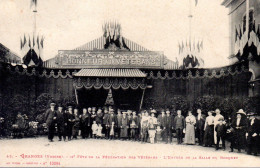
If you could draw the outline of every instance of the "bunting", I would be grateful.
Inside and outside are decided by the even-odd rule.
[[[189,40],[189,43],[186,39],[186,44],[185,46],[183,40],[180,45],[180,43],[178,43],[179,51],[179,60],[181,60],[179,65],[181,69],[194,68],[200,68],[204,67],[204,61],[202,55],[203,55],[202,50],[203,52],[203,40],[201,41],[196,41],[194,38],[194,41]]]
[[[256,28],[256,25],[255,20],[254,20],[250,28],[248,34],[247,31],[243,31],[244,28],[241,27],[239,23],[239,32],[235,26],[235,37],[234,39],[235,43],[234,54],[238,57],[239,61],[241,59],[247,59],[248,55],[247,55],[242,58],[241,57],[243,54],[244,56],[244,51],[251,52],[253,52],[254,51],[246,51],[253,46],[255,47],[256,53],[254,52],[257,56],[260,56],[260,30],[259,24]]]
[[[36,53],[34,54],[37,58],[37,59],[35,58],[33,59],[40,63],[42,63],[43,53],[44,37],[42,36],[41,38],[38,34],[37,37],[32,35],[33,36],[28,35],[27,37],[24,33],[24,36],[20,38],[20,44],[21,54],[23,58],[23,60],[29,60],[24,58],[24,57],[28,56],[28,52],[30,51],[30,53]],[[39,60],[41,60],[41,61],[37,61]],[[30,57],[32,57],[31,55]]]

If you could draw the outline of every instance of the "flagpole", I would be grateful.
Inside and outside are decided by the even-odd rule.
[[[249,29],[249,0],[246,0],[246,34],[248,37]]]
[[[36,17],[37,11],[36,4],[34,4],[34,11],[33,9],[34,17],[34,22],[33,33],[33,37],[35,37],[36,33]]]
[[[188,15],[189,19],[189,41],[191,41],[191,33],[192,35],[191,30],[192,32],[191,28],[192,30],[192,24],[191,26],[192,22],[192,16],[193,18],[192,13],[192,11],[191,0],[189,0],[189,17]]]

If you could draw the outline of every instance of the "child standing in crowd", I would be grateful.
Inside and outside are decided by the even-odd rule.
[[[150,143],[154,144],[155,134],[156,132],[155,127],[155,123],[154,125],[153,120],[151,117],[149,120],[149,127],[148,125],[149,132],[148,130],[149,133]]]
[[[92,126],[92,137],[96,139],[96,137],[98,130],[98,125],[97,125],[95,120],[94,119]]]
[[[162,137],[161,136],[162,130],[158,124],[156,131],[156,143],[161,143]]]
[[[222,142],[222,147],[224,151],[225,149],[225,138],[227,129],[226,128],[225,124],[223,123],[224,119],[225,118],[219,118],[218,122],[219,120],[219,122],[216,126],[215,130],[217,134],[217,139],[216,150],[220,149],[219,148],[219,143],[221,139]]]
[[[102,138],[102,125],[100,124],[98,124],[97,132],[97,136],[98,140],[100,138]]]

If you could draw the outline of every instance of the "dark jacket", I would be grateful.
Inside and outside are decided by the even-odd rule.
[[[165,125],[166,129],[171,129],[172,127],[172,116],[171,115],[167,116],[167,114],[165,120]]]
[[[204,130],[205,122],[205,115],[201,114],[200,120],[198,120],[198,116],[196,116],[196,129],[203,130]]]
[[[113,115],[109,115],[107,120],[106,125],[108,125],[110,128],[112,126],[112,122],[114,122],[115,127],[117,124],[117,119],[115,115],[111,116]]]
[[[56,112],[57,116],[56,120],[57,124],[64,124],[65,120],[65,117],[64,112],[60,112],[58,111]]]
[[[57,116],[56,111],[52,111],[51,109],[48,109],[45,114],[45,120],[48,127],[54,124],[55,122],[54,117],[56,117]]]
[[[220,125],[221,124],[217,124],[216,128],[215,126],[215,131],[217,132],[217,136],[220,137],[222,137],[226,135],[227,128],[226,127],[224,124]]]
[[[81,125],[85,127],[86,126],[90,126],[90,116],[87,112],[84,116],[82,113],[81,118]]]
[[[166,128],[166,115],[162,116],[161,113],[158,117],[158,121],[160,126],[164,128],[165,126]]]
[[[179,115],[175,116],[173,123],[173,128],[176,129],[184,129],[185,127],[185,123],[186,125],[185,120],[185,119],[182,115],[179,117],[177,116]]]
[[[104,113],[103,119],[103,123],[104,125],[108,125],[107,122],[108,124],[108,120],[110,116],[108,113]]]
[[[97,113],[96,117],[95,118],[97,124],[103,124],[103,113]]]
[[[251,126],[251,120],[249,120],[248,127],[247,131],[249,135],[253,135],[255,133],[259,134],[260,132],[259,128],[260,130],[260,122],[259,124],[260,121],[258,119],[254,119],[254,122]]]

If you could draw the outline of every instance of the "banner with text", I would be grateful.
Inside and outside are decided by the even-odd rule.
[[[159,69],[163,68],[163,61],[164,59],[163,52],[140,51],[141,52],[121,51],[100,51],[68,50],[60,50],[58,55],[56,58],[56,63],[62,67],[65,68],[65,67],[70,68],[140,68]]]

